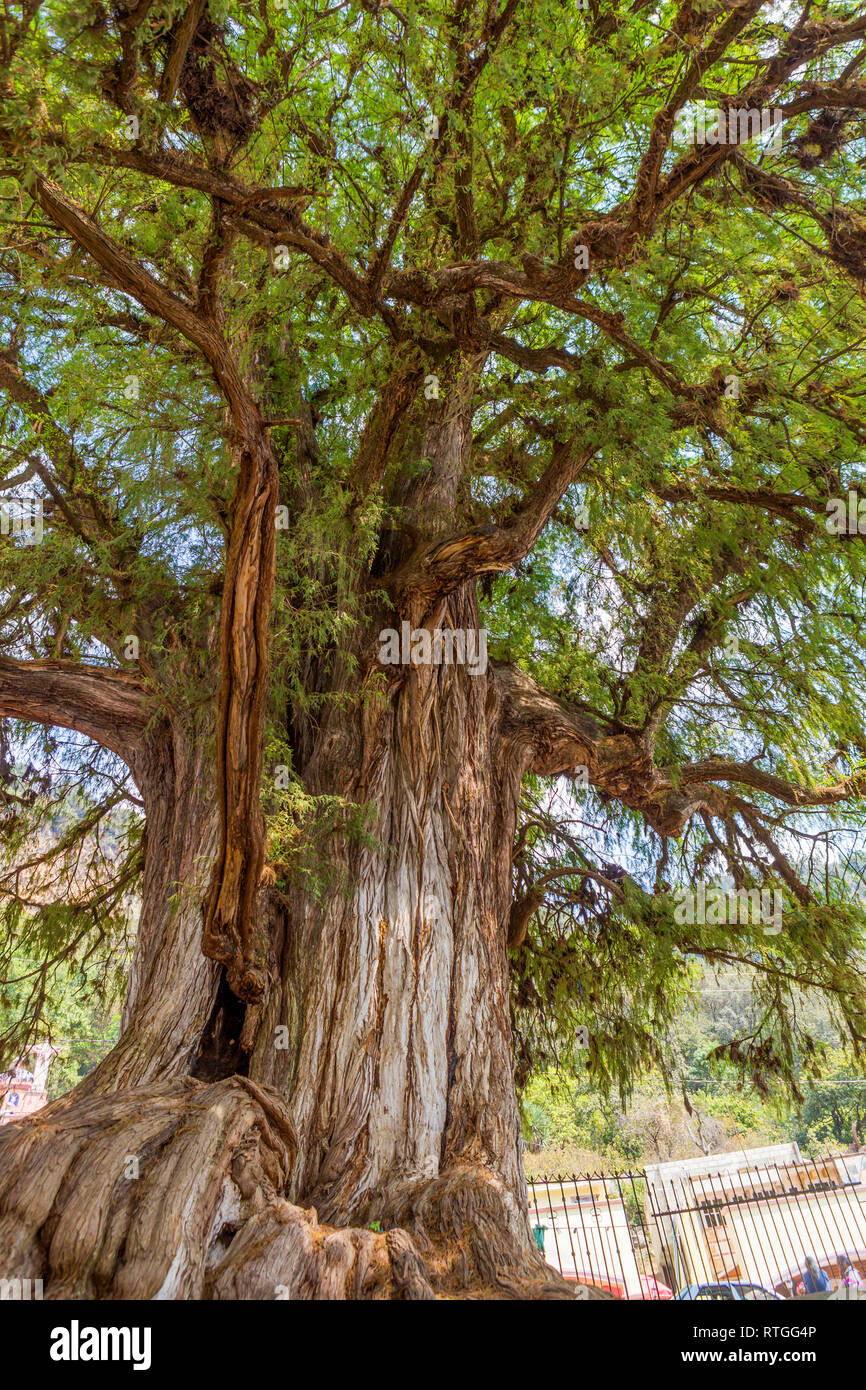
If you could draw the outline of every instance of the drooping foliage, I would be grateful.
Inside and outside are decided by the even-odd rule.
[[[513,969],[519,1076],[561,1054],[585,1056],[597,1085],[623,1087],[642,1068],[665,1064],[665,1035],[686,994],[694,960],[751,968],[760,1019],[727,1053],[760,1087],[798,1086],[820,1051],[796,1008],[803,988],[820,992],[855,1052],[866,1039],[861,872],[856,858],[866,766],[863,537],[856,525],[866,425],[862,398],[866,20],[851,3],[603,3],[342,4],[26,0],[1,22],[0,466],[6,495],[42,502],[45,538],[0,540],[0,641],[7,660],[77,662],[138,672],[153,695],[206,720],[213,696],[214,642],[237,469],[223,346],[258,402],[278,460],[286,527],[278,530],[265,798],[273,874],[326,880],[329,834],[368,835],[368,808],[309,797],[293,769],[286,708],[315,720],[332,699],[328,662],[389,589],[381,558],[387,536],[409,535],[423,575],[440,576],[405,497],[430,467],[409,402],[470,395],[472,437],[451,525],[472,547],[492,660],[517,665],[613,750],[567,784],[528,780],[514,858]],[[101,859],[103,889],[35,908],[14,873],[0,878],[7,950],[85,964],[94,943],[120,942],[135,857],[107,852],[98,827],[130,791],[114,764],[61,776],[44,750],[33,794],[22,730],[3,763],[5,854],[18,863],[59,804],[68,884],[75,882],[73,841]],[[784,925],[677,922],[673,890],[705,881],[784,894]],[[779,135],[701,145],[682,139],[680,111],[777,110]],[[854,530],[828,531],[834,500],[854,498]]]

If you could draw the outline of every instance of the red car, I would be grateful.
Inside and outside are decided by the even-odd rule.
[[[568,1281],[591,1285],[611,1293],[618,1299],[628,1299],[629,1295],[624,1285],[620,1282],[598,1277],[586,1272],[578,1272],[574,1274],[567,1273],[562,1276]],[[668,1300],[673,1298],[672,1290],[652,1276],[640,1275],[642,1298],[652,1300]]]

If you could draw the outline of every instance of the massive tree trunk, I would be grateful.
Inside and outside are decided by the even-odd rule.
[[[503,747],[502,709],[491,674],[453,665],[402,667],[386,699],[371,698],[352,719],[336,707],[320,731],[304,775],[307,788],[375,805],[374,850],[345,839],[332,847],[339,885],[319,907],[291,892],[278,930],[271,934],[273,988],[260,1021],[249,1073],[285,1094],[302,1139],[293,1173],[292,1194],[330,1222],[405,1224],[424,1248],[438,1237],[448,1255],[440,1264],[440,1278],[505,1288],[540,1279],[526,1215],[526,1194],[518,1154],[518,1115],[513,1081],[505,923],[510,905],[510,851],[516,822],[519,769]],[[425,617],[429,628],[478,629],[474,597],[466,587]]]
[[[219,812],[209,730],[174,714],[154,719],[135,681],[56,663],[0,663],[0,709],[81,729],[127,759],[142,791],[147,816],[142,913],[121,1040],[107,1059],[68,1096],[0,1132],[0,1239],[9,1275],[43,1279],[46,1297],[573,1297],[573,1291],[545,1264],[532,1239],[521,1167],[510,1033],[507,939],[511,906],[511,857],[521,779],[528,766],[547,774],[586,764],[595,783],[640,805],[650,820],[673,830],[710,792],[698,785],[692,801],[651,767],[646,748],[626,735],[601,736],[592,719],[551,699],[517,668],[446,663],[379,665],[379,626],[478,631],[476,585],[469,580],[430,604],[426,598],[366,616],[350,651],[332,653],[324,667],[333,697],[320,721],[293,721],[297,771],[308,792],[375,808],[366,836],[334,835],[327,843],[329,887],[318,897],[266,874],[259,892],[256,935],[264,986],[260,1001],[242,1001],[228,985],[228,969],[202,951],[202,912],[218,844]]]
[[[116,1047],[78,1089],[83,1093],[103,1092],[187,1074],[200,1056],[204,1028],[214,1014],[220,980],[219,967],[200,952],[202,896],[217,844],[218,820],[207,739],[166,722],[147,735],[133,766],[143,795],[146,819],[141,907],[133,962],[123,1011],[121,1037]]]
[[[260,824],[241,815],[260,765],[265,661],[255,570],[237,569],[222,607],[220,703],[196,727],[169,694],[155,717],[141,688],[138,713],[128,679],[94,675],[76,697],[75,675],[30,715],[86,731],[126,758],[141,789],[147,818],[142,914],[121,1039],[112,1053],[72,1094],[0,1134],[0,1243],[14,1254],[6,1274],[43,1278],[46,1297],[432,1297],[442,1295],[573,1297],[573,1290],[545,1264],[532,1236],[520,1159],[510,1020],[507,942],[511,902],[511,859],[522,776],[530,766],[549,774],[587,762],[598,783],[618,792],[635,785],[649,817],[670,816],[670,787],[659,792],[649,750],[621,737],[602,739],[592,720],[564,709],[515,669],[488,666],[480,639],[475,568],[503,569],[533,538],[519,518],[501,540],[482,527],[448,543],[470,431],[475,363],[448,383],[447,399],[413,414],[400,442],[408,464],[394,488],[406,532],[384,534],[371,574],[356,564],[358,621],[352,637],[308,666],[309,692],[329,695],[315,719],[300,705],[287,719],[295,770],[308,794],[373,809],[367,834],[334,833],[318,851],[329,860],[324,890],[314,895],[273,864],[249,902],[248,880],[260,852]],[[380,629],[471,633],[480,660],[428,659],[380,663]],[[393,412],[412,399],[395,389],[360,444],[365,470],[380,476],[395,435]],[[548,507],[582,462],[557,445],[535,501]],[[241,496],[271,487],[272,456],[242,460]],[[0,712],[17,713],[21,671],[0,665]],[[236,555],[250,509],[237,505],[228,552]],[[273,582],[273,546],[258,551],[265,593]],[[246,731],[242,747],[225,721],[229,697]],[[429,540],[419,560],[408,540],[422,525]],[[98,680],[106,687],[101,717],[92,710]],[[412,457],[429,460],[419,479]],[[118,723],[117,688],[127,702]]]
[[[46,1297],[430,1297],[440,1293],[568,1296],[568,1290],[544,1264],[532,1241],[518,1151],[518,1118],[512,1075],[505,926],[510,899],[510,859],[520,775],[504,754],[501,705],[492,676],[452,666],[402,667],[393,689],[352,716],[337,711],[322,727],[306,774],[310,787],[376,803],[375,850],[343,838],[332,847],[340,882],[319,906],[295,888],[287,896],[265,889],[260,903],[270,945],[268,993],[261,1008],[247,1014],[256,1032],[249,1056],[238,1049],[241,1008],[226,987],[224,971],[201,954],[202,862],[216,851],[216,812],[201,762],[179,739],[162,738],[164,789],[150,802],[141,928],[121,1043],[73,1093],[0,1135],[0,1240],[19,1271],[44,1280]],[[478,621],[467,590],[436,615],[443,625],[464,627]]]
[[[318,904],[297,885],[283,892],[266,883],[259,896],[259,936],[265,944],[267,985],[262,1002],[244,1006],[227,986],[227,970],[201,951],[201,914],[219,830],[207,740],[169,722],[145,729],[130,756],[148,812],[141,921],[120,1043],[75,1091],[0,1135],[0,1241],[20,1273],[42,1278],[49,1297],[426,1297],[449,1295],[570,1297],[570,1290],[544,1263],[532,1239],[520,1162],[511,1048],[506,931],[510,901],[510,859],[522,767],[495,672],[445,664],[380,667],[377,660],[377,619],[358,640],[367,664],[365,699],[335,702],[299,761],[306,788],[376,807],[372,841],[338,837],[330,842],[332,886]],[[478,630],[474,585],[466,585],[429,612],[410,611],[412,626]],[[339,689],[352,667],[337,657],[331,680]]]
[[[367,482],[382,475],[395,440],[403,456],[393,491],[401,529],[383,533],[373,565],[346,553],[357,620],[351,636],[309,662],[305,675],[316,716],[302,700],[286,716],[294,768],[307,794],[373,811],[366,834],[334,833],[317,851],[329,861],[322,891],[314,895],[276,863],[261,875],[260,777],[267,660],[262,607],[274,584],[274,548],[262,521],[274,501],[274,460],[245,394],[240,486],[232,514],[220,641],[220,698],[196,722],[172,689],[155,699],[131,678],[51,664],[51,685],[37,702],[32,684],[46,673],[0,662],[0,711],[65,724],[96,738],[126,759],[142,792],[147,820],[141,920],[120,1041],[108,1058],[70,1095],[0,1134],[0,1242],[13,1253],[6,1273],[42,1278],[47,1297],[285,1297],[574,1296],[533,1243],[520,1158],[509,1005],[508,932],[511,909],[511,861],[521,780],[528,768],[551,774],[585,762],[599,785],[637,800],[652,821],[676,822],[675,792],[652,768],[651,749],[624,735],[604,739],[590,718],[559,706],[516,669],[489,666],[479,634],[477,571],[504,569],[532,544],[539,522],[586,458],[557,443],[534,494],[531,520],[518,515],[498,536],[482,525],[450,540],[469,439],[478,360],[456,365],[442,401],[418,407],[414,372],[404,373],[372,417],[358,450]],[[381,628],[431,633],[430,650],[380,663]],[[435,648],[436,630],[474,638],[475,662]]]
[[[252,1058],[255,1072],[290,1095],[293,1112],[307,1139],[297,1175],[298,1186],[325,1212],[364,1213],[386,1200],[390,1189],[434,1175],[444,1165],[470,1161],[489,1166],[519,1191],[516,1107],[511,1072],[508,978],[504,924],[510,904],[510,850],[516,818],[518,777],[501,757],[496,703],[486,674],[471,675],[463,666],[403,667],[388,700],[374,700],[351,722],[338,711],[324,724],[305,781],[312,791],[334,791],[376,807],[375,850],[345,841],[334,849],[342,885],[317,909],[292,894],[282,955],[282,987],[272,1000]],[[442,627],[477,627],[477,614],[465,591],[438,611]],[[274,1049],[274,1027],[283,1022],[289,1027],[290,1048]]]

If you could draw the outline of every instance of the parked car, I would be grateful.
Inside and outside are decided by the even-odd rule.
[[[563,1277],[568,1281],[592,1286],[613,1294],[617,1298],[625,1298],[626,1290],[623,1284],[608,1278],[581,1271],[574,1273],[564,1273]]]
[[[674,1296],[672,1289],[653,1276],[646,1276],[640,1275],[643,1298],[653,1300],[671,1300]]]
[[[784,1301],[782,1296],[757,1284],[741,1282],[723,1282],[690,1285],[676,1294],[675,1298],[679,1300],[746,1301]]]
[[[629,1295],[624,1285],[620,1282],[583,1272],[575,1274],[570,1273],[563,1275],[567,1280],[595,1286],[613,1294],[617,1299],[627,1299]],[[641,1298],[651,1300],[670,1300],[674,1296],[671,1289],[653,1276],[640,1276],[641,1295],[631,1295],[632,1298]]]

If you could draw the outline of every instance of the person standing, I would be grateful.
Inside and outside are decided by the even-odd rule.
[[[840,1284],[844,1287],[858,1289],[864,1287],[864,1280],[854,1265],[849,1257],[846,1255],[841,1258],[839,1267],[840,1277]]]
[[[818,1265],[814,1255],[807,1255],[805,1261],[805,1268],[803,1272],[803,1284],[806,1293],[829,1292],[832,1287],[828,1276]]]

